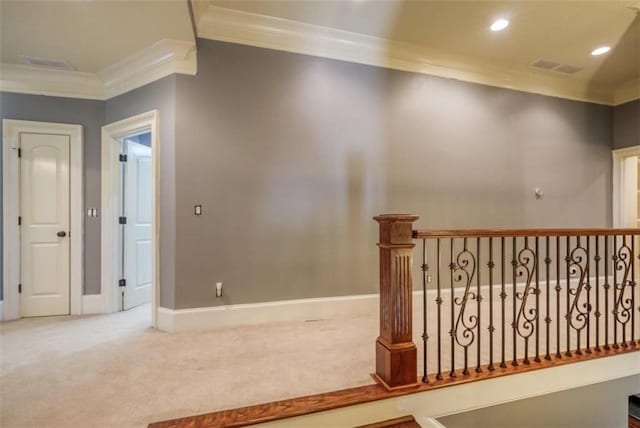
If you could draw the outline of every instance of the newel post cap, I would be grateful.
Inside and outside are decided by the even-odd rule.
[[[390,223],[407,222],[411,223],[419,219],[419,216],[410,214],[382,214],[372,218],[379,223]]]

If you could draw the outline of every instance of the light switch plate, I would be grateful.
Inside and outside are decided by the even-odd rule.
[[[202,215],[202,205],[195,205],[194,208],[194,214],[198,216],[201,215]]]

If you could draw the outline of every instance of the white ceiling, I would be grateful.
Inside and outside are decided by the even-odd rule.
[[[584,68],[571,77],[610,86],[622,85],[640,76],[640,20],[632,6],[640,7],[638,0],[594,1],[390,1],[364,0],[317,1],[311,0],[269,0],[255,1],[233,0],[211,0],[210,5],[374,36],[384,39],[421,45],[474,60],[480,59],[505,68],[541,73],[528,67],[533,62],[541,58]],[[506,17],[512,24],[503,32],[493,33],[488,30],[489,24],[498,17]],[[589,54],[594,48],[603,45],[612,45],[611,53],[595,58]]]
[[[24,64],[23,55],[46,59],[67,61],[76,71],[95,73],[127,57],[164,39],[194,41],[187,0],[149,1],[144,0],[112,1],[24,1],[0,0],[0,7],[0,60],[6,64]]]

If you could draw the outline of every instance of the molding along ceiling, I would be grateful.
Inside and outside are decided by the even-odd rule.
[[[174,73],[195,75],[197,70],[197,62],[195,42],[165,39],[131,55],[126,58],[95,73],[58,70],[41,67],[11,64],[0,64],[0,91],[77,98],[106,100]]]
[[[466,55],[459,55],[425,45],[391,40],[335,28],[223,7],[210,4],[208,8],[200,14],[197,27],[199,37],[346,61],[438,76],[492,86],[545,95],[609,105],[617,105],[640,97],[640,87],[635,80],[622,85],[604,84],[595,84],[589,80],[574,75],[568,76],[553,72],[504,66],[492,61]]]

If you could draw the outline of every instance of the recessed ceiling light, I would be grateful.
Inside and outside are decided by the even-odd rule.
[[[503,30],[508,27],[509,23],[509,21],[505,19],[499,19],[492,23],[490,27],[491,31],[495,31],[494,32]]]
[[[602,46],[597,48],[591,52],[591,55],[596,56],[602,55],[610,51],[610,47],[608,46]]]

